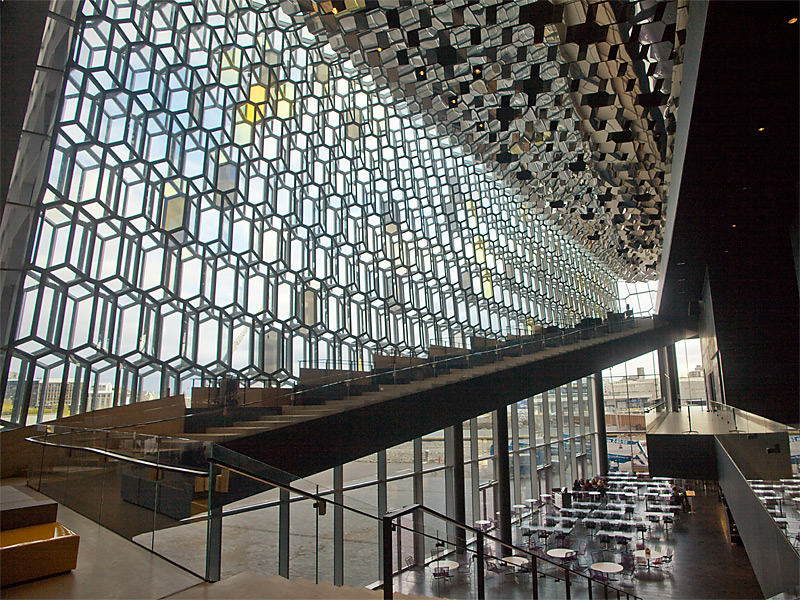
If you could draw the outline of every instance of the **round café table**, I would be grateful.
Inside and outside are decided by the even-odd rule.
[[[640,550],[634,550],[634,556],[638,559],[645,559],[647,562],[647,568],[650,569],[650,560],[656,560],[664,558],[664,553],[651,549],[649,555],[645,549]]]
[[[483,531],[487,531],[488,530],[490,525],[491,525],[491,521],[487,520],[476,520],[475,524],[479,529]]]
[[[555,548],[547,551],[547,555],[553,558],[563,560],[569,559],[574,557],[577,553],[576,551],[568,548]]]
[[[455,561],[449,560],[438,560],[430,563],[429,566],[433,569],[447,569],[450,574],[459,568],[459,563]]]
[[[521,526],[524,514],[524,510],[528,507],[523,504],[512,504],[513,513],[519,517],[519,522]]]
[[[620,564],[612,562],[597,562],[590,565],[590,569],[601,573],[608,574],[613,574],[621,572],[623,570],[623,566]]]
[[[521,569],[527,566],[531,561],[527,558],[522,556],[513,556],[499,558],[498,560],[510,565],[518,569]]]

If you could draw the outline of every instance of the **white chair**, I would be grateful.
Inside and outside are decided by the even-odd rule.
[[[452,576],[449,568],[445,567],[435,567],[433,570],[433,574],[434,580],[440,582],[442,581],[447,582]]]
[[[474,555],[470,554],[465,562],[461,562],[457,570],[457,575],[466,577],[471,582],[472,566]]]
[[[408,577],[413,576],[415,577],[424,570],[424,567],[415,563],[413,556],[408,556],[404,559],[406,566],[406,573],[405,578],[408,579]]]

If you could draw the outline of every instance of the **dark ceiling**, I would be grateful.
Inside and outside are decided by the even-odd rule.
[[[789,230],[797,228],[798,196],[798,116],[800,109],[798,94],[798,31],[800,24],[788,22],[798,16],[798,2],[713,2],[709,3],[703,46],[671,246],[660,299],[659,315],[673,320],[688,315],[692,303],[701,300],[706,267],[717,274],[718,288],[728,293],[747,294],[753,303],[785,304],[787,317],[797,319],[797,281]]]

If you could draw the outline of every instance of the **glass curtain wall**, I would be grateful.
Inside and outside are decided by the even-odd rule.
[[[610,470],[622,470],[630,472],[648,471],[646,438],[646,413],[655,409],[658,404],[664,401],[666,391],[662,390],[657,352],[651,352],[603,371],[603,384]],[[701,363],[700,342],[696,339],[678,341],[675,345],[680,398],[683,405],[706,405],[705,376]]]
[[[398,100],[387,85],[364,75],[350,59],[283,12],[278,3],[244,0],[172,1],[86,0],[80,4],[55,126],[52,154],[37,194],[38,210],[12,322],[4,323],[1,389],[3,419],[27,423],[184,392],[228,373],[251,385],[290,385],[303,365],[360,367],[377,351],[422,355],[432,339],[457,340],[474,333],[526,332],[539,325],[568,326],[617,308],[617,278],[585,249],[525,206],[515,186],[493,176],[406,100]]]
[[[465,512],[468,525],[485,520],[491,530],[497,523],[497,453],[505,450],[510,454],[511,505],[528,505],[557,486],[572,487],[572,478],[597,476],[592,458],[597,439],[591,408],[591,379],[582,379],[560,389],[569,412],[546,414],[542,409],[559,390],[554,390],[509,406],[509,448],[503,449],[495,446],[493,412],[463,423]],[[332,510],[320,518],[307,501],[290,504],[288,522],[287,549],[281,547],[278,490],[272,490],[236,503],[232,508],[263,504],[267,507],[223,519],[223,575],[249,570],[268,575],[279,573],[281,552],[288,552],[289,577],[332,582],[338,556],[343,556],[343,584],[363,587],[380,579],[381,540],[377,521],[346,511],[343,516],[343,536],[337,541]],[[454,464],[445,450],[445,432],[441,430],[343,465],[343,494],[361,507],[375,507],[381,512],[419,503],[453,517]],[[412,525],[429,536],[415,548],[413,535],[402,530],[394,535],[399,560],[394,569],[405,568],[408,557],[421,564],[439,551],[436,538],[446,541],[451,551],[454,534],[441,522],[427,516]],[[188,540],[203,540],[205,521],[159,531],[162,552],[179,554]],[[334,471],[327,471],[309,478],[323,490],[336,488]],[[409,518],[402,525],[412,526]],[[261,543],[254,536],[264,536]]]

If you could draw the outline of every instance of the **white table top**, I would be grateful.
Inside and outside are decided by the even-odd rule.
[[[597,536],[606,535],[612,537],[623,537],[629,540],[633,540],[634,534],[630,532],[614,531],[605,530],[601,530],[597,532]]]
[[[487,520],[479,520],[475,521],[476,526],[477,525],[487,525],[491,524],[491,521]]]
[[[562,559],[572,557],[578,553],[574,550],[566,548],[555,548],[547,551],[547,555],[556,558]]]
[[[612,562],[598,562],[591,564],[590,569],[600,572],[605,573],[618,573],[623,570],[623,566],[620,564]]]
[[[523,509],[527,508],[527,505],[521,504],[515,504],[511,507],[517,509]]]
[[[521,567],[526,565],[530,562],[529,559],[521,556],[512,556],[508,557],[504,557],[499,559],[503,562],[516,566]]]
[[[431,562],[429,566],[433,569],[438,568],[446,568],[449,570],[457,570],[459,566],[458,562],[450,560],[436,560],[438,561]]]
[[[634,557],[652,560],[660,559],[664,557],[664,553],[651,549],[649,556],[646,554],[646,550],[642,549],[642,550],[634,550]]]

